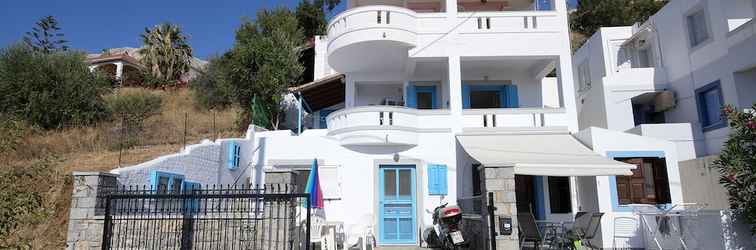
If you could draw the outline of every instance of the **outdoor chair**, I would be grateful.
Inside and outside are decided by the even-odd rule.
[[[533,242],[533,249],[538,249],[542,242],[542,238],[539,231],[533,214],[529,213],[518,213],[517,216],[517,222],[519,230],[520,245],[520,249],[524,249],[524,243],[529,242]]]
[[[601,224],[601,219],[604,213],[592,213],[590,219],[590,224],[589,222],[587,229],[586,227],[585,235],[581,238],[582,243],[591,249],[598,249],[597,247],[592,245],[591,240],[594,239],[597,234],[599,228]]]
[[[614,249],[623,248],[628,248],[630,247],[628,243],[635,234],[635,233],[638,228],[638,219],[633,217],[615,217],[614,222],[614,228],[613,247]],[[618,244],[618,239],[624,239],[623,244]]]
[[[581,211],[576,213],[573,225],[571,229],[567,231],[566,237],[574,242],[583,238],[590,222],[591,213]]]

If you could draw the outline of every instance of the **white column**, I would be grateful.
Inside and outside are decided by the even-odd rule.
[[[451,17],[456,17],[457,11],[458,11],[457,2],[459,0],[445,0],[446,13]]]
[[[354,107],[355,103],[356,88],[355,83],[353,77],[350,76],[350,74],[347,74],[345,78],[346,83],[345,84],[345,108],[350,108]]]
[[[405,105],[404,104],[405,108],[407,106],[407,102],[409,98],[408,97],[407,88],[409,85],[409,81],[407,80],[406,79],[403,83],[402,91],[403,93],[403,101]]]
[[[568,53],[568,55],[561,55],[559,58],[559,63],[557,67],[558,83],[560,102],[560,106],[564,107],[566,112],[568,124],[568,128],[571,133],[575,133],[579,131],[578,122],[578,115],[576,109],[576,101],[573,77],[571,57]]]
[[[579,131],[578,120],[578,115],[576,109],[576,91],[574,86],[574,82],[572,66],[572,54],[570,44],[570,40],[568,22],[567,4],[566,1],[554,1],[554,8],[557,12],[560,19],[564,21],[564,27],[561,32],[559,41],[560,51],[557,68],[558,78],[558,85],[560,92],[560,105],[565,108],[568,119],[568,128],[570,132],[575,133]]]
[[[448,57],[448,69],[449,91],[449,106],[451,114],[453,121],[455,121],[452,127],[453,132],[461,132],[462,128],[462,111],[463,107],[462,100],[461,66],[460,57],[456,55]]]
[[[115,63],[116,67],[115,77],[117,80],[121,80],[123,75],[123,63],[121,62],[117,62]]]
[[[581,198],[579,194],[578,183],[577,179],[578,177],[573,176],[569,177],[570,192],[572,197],[571,200],[571,209],[574,219],[574,215],[579,211],[580,211]]]

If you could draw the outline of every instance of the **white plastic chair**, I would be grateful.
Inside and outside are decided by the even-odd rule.
[[[635,236],[638,229],[638,219],[634,217],[614,217],[614,226],[613,247],[614,249],[623,248],[628,248],[632,247],[628,242]],[[625,239],[622,244],[618,247],[617,239]]]

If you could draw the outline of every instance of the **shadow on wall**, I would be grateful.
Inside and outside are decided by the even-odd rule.
[[[359,153],[368,154],[392,154],[406,151],[416,146],[405,145],[407,146],[344,146],[351,150]]]

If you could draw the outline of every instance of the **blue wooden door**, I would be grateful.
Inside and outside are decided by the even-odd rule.
[[[415,234],[416,217],[415,213],[416,207],[415,169],[413,165],[385,165],[380,167],[379,180],[379,241],[383,244],[412,244],[416,243],[416,232]]]

